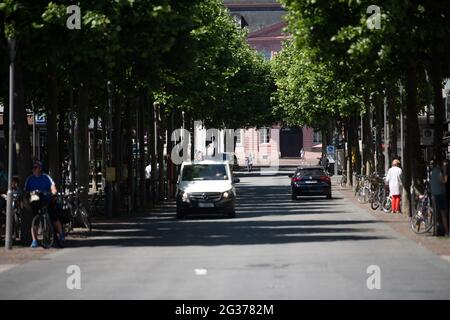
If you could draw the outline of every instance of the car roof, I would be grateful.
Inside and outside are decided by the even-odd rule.
[[[298,165],[297,170],[312,169],[320,169],[324,170],[326,169],[322,166],[299,166]]]

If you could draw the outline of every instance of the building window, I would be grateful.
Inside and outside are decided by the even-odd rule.
[[[266,61],[271,60],[272,56],[272,52],[270,50],[264,49],[260,51],[260,53]]]
[[[238,129],[235,133],[236,140],[236,144],[241,144],[242,142],[242,131],[243,131],[242,129]]]
[[[269,143],[270,139],[270,129],[268,128],[261,128],[259,131],[260,140],[260,144],[265,143]]]
[[[313,143],[321,143],[322,141],[322,135],[321,131],[314,131],[313,136]]]

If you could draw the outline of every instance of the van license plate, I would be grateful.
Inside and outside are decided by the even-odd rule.
[[[198,203],[198,206],[201,208],[209,208],[214,207],[214,204],[212,203],[200,203],[202,202]]]

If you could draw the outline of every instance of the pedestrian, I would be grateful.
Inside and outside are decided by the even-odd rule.
[[[305,153],[303,146],[300,151],[300,158],[303,159],[304,159]]]
[[[150,192],[151,184],[151,163],[150,163],[146,166],[145,171],[145,185],[147,194],[151,193]]]
[[[392,160],[392,165],[388,172],[386,176],[385,181],[389,186],[389,194],[392,198],[392,213],[400,213],[401,209],[400,202],[401,204],[402,184],[402,170],[400,167],[400,161],[396,159]]]
[[[431,192],[435,204],[436,212],[439,212],[441,216],[444,228],[445,236],[448,237],[449,233],[447,213],[446,185],[448,180],[447,171],[447,167],[446,163],[443,163],[443,159],[439,157],[433,160],[433,167],[431,173],[430,182]]]

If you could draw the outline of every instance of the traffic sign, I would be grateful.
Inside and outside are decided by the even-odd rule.
[[[326,148],[328,156],[329,155],[335,154],[335,147],[331,145],[328,145]]]

